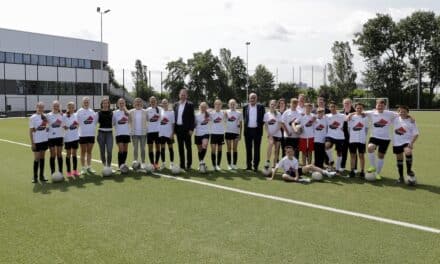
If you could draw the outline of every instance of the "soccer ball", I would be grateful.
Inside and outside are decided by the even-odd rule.
[[[105,166],[102,170],[102,176],[107,177],[111,176],[113,172],[111,168],[112,167]]]
[[[122,174],[125,174],[129,172],[129,168],[126,164],[122,164],[120,167],[120,170]]]
[[[149,164],[146,164],[145,163],[144,168],[146,172],[147,173],[151,173],[152,172],[154,168],[153,169],[153,165]]]
[[[294,124],[294,132],[297,134],[301,134],[303,132],[303,128],[300,124],[296,124],[295,126]]]
[[[62,173],[58,172],[54,172],[51,176],[52,180],[52,182],[60,182],[64,181],[64,177]]]
[[[176,166],[173,166],[171,170],[171,173],[175,175],[180,173],[181,169],[180,171],[180,167]]]
[[[374,172],[367,172],[365,175],[365,180],[370,181],[374,181],[376,180],[376,176]]]
[[[132,169],[135,170],[135,171],[140,169],[141,167],[141,166],[140,162],[139,162],[135,160],[135,161],[132,162]]]
[[[312,179],[316,181],[320,181],[323,180],[323,177],[322,173],[316,171],[314,172],[313,172],[311,176],[312,176]]]
[[[262,172],[265,177],[267,177],[271,176],[272,172],[272,170],[268,167],[264,167]]]
[[[416,180],[415,176],[411,177],[412,176],[407,176],[407,183],[409,186],[413,186],[416,185]]]

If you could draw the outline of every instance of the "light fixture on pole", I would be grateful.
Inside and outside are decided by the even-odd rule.
[[[100,51],[100,60],[101,78],[100,82],[101,86],[101,96],[105,95],[104,94],[103,83],[103,73],[104,69],[103,60],[103,15],[109,13],[110,11],[110,9],[104,10],[106,11],[101,11],[101,7],[97,7],[97,11],[100,15],[100,40],[101,44]]]
[[[246,93],[246,98],[248,98],[249,94],[249,67],[248,50],[249,46],[251,43],[249,42],[244,43],[246,44],[246,64],[247,76]]]

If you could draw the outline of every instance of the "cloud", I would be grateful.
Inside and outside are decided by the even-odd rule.
[[[296,36],[296,32],[288,29],[284,26],[280,24],[276,23],[274,23],[265,27],[260,33],[261,37],[266,40],[276,40],[285,42],[290,40],[295,34]]]
[[[224,4],[224,9],[227,11],[232,10],[233,6],[233,2],[231,1],[226,1]]]

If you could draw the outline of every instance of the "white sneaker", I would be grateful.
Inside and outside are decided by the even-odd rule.
[[[233,170],[237,170],[237,166],[233,164],[232,166],[231,164],[231,166]]]
[[[233,170],[232,165],[228,165],[228,170],[232,170],[232,168]]]
[[[166,168],[165,162],[164,164],[163,162],[160,166],[159,170],[162,170]]]
[[[338,171],[341,173],[343,173],[345,170],[345,168],[340,168]]]
[[[174,163],[170,163],[170,167],[169,167],[171,171],[174,167]]]
[[[217,171],[221,171],[221,170],[220,166],[216,165],[218,166],[215,166],[215,170]]]
[[[331,178],[335,176],[336,174],[336,172],[331,172],[327,170],[323,170],[323,172],[327,177]]]

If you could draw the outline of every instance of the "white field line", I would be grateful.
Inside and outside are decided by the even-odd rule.
[[[375,216],[357,212],[335,208],[327,206],[285,198],[281,197],[248,191],[240,189],[206,182],[197,180],[183,178],[181,177],[168,175],[160,173],[153,173],[156,175],[166,178],[200,185],[223,190],[247,195],[271,200],[307,207],[350,216],[366,219],[373,221],[395,225],[427,232],[438,234],[440,234],[440,229],[435,228],[392,219]],[[18,145],[27,147],[31,146],[28,144],[2,139],[0,139],[0,142],[4,142]],[[94,162],[101,163],[101,160],[92,159]],[[112,164],[113,166],[117,166],[116,164]]]

